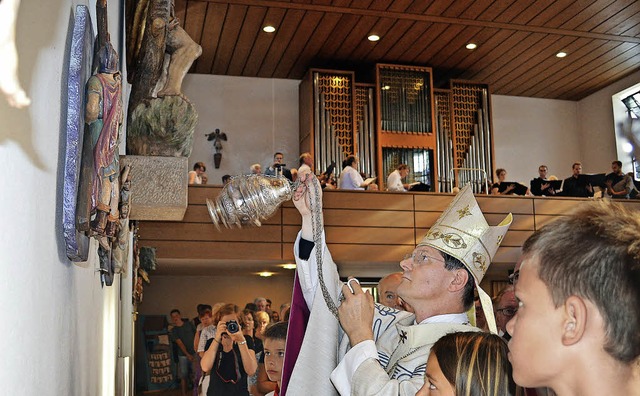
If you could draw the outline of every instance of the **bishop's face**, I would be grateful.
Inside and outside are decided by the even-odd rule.
[[[447,270],[444,266],[444,259],[441,253],[435,248],[428,246],[418,246],[413,253],[401,261],[400,265],[403,270],[402,281],[398,287],[397,294],[410,305],[416,308],[427,301],[438,301],[448,294],[447,292],[448,286],[455,276],[455,273]]]

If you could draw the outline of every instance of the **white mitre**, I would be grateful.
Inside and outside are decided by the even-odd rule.
[[[512,221],[512,213],[508,214],[502,222],[496,226],[489,226],[484,217],[469,185],[467,185],[460,191],[417,246],[429,246],[446,253],[460,260],[472,274],[490,330],[495,333],[497,332],[491,301],[489,297],[479,286],[490,264]]]

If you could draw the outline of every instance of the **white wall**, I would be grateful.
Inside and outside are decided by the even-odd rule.
[[[507,169],[509,181],[518,181],[528,186],[531,179],[538,176],[538,165],[545,164],[549,167],[549,175],[555,175],[559,178],[567,178],[571,173],[571,164],[579,160],[584,163],[587,172],[586,159],[582,157],[579,144],[580,138],[578,124],[577,103],[571,101],[492,95],[495,157],[495,167]]]
[[[179,309],[184,316],[192,318],[197,316],[196,306],[201,303],[213,305],[218,302],[234,303],[242,309],[247,302],[252,302],[254,298],[260,296],[268,298],[272,301],[272,308],[278,309],[282,303],[290,303],[293,287],[293,270],[289,276],[284,275],[274,276],[269,278],[226,276],[153,276],[149,285],[145,285],[143,302],[138,306],[138,310],[141,314],[168,315],[171,310],[175,308]]]
[[[193,151],[189,159],[189,170],[197,162],[201,161],[205,163],[210,184],[221,184],[221,177],[226,174],[234,175],[248,173],[251,165],[255,163],[261,163],[264,171],[273,161],[273,154],[277,151],[284,152],[285,162],[289,168],[296,168],[299,154],[298,115],[298,80],[251,78],[190,74],[184,79],[183,92],[195,105],[199,115],[199,121],[195,131]],[[213,152],[213,144],[203,136],[217,128],[227,134],[228,141],[223,142],[222,161],[219,169],[214,169]]]
[[[62,91],[66,90],[65,63],[73,11],[76,4],[85,4],[94,9],[95,1],[48,0],[44,1],[22,1],[18,19],[17,38],[21,81],[32,101],[30,108],[18,110],[9,107],[0,95],[0,166],[3,170],[0,185],[0,217],[3,228],[0,240],[0,299],[5,320],[3,358],[0,364],[0,382],[5,392],[23,395],[114,395],[115,348],[113,334],[117,334],[118,280],[112,288],[100,288],[94,244],[89,262],[73,264],[66,258],[61,224],[63,163],[65,146],[62,139],[64,121],[60,116],[64,112]],[[110,9],[110,29],[113,43],[119,42],[117,8]]]

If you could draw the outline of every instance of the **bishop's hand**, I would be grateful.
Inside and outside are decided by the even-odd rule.
[[[293,199],[294,205],[298,210],[302,217],[302,237],[307,240],[314,241],[313,228],[313,217],[316,212],[319,221],[316,225],[321,227],[322,223],[322,190],[319,182],[315,175],[309,171],[298,175],[297,183],[299,183],[294,192]]]

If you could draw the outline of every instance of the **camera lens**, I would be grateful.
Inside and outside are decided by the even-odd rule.
[[[239,331],[239,325],[238,325],[237,321],[232,320],[227,322],[226,321],[227,331],[230,333],[235,333]]]

